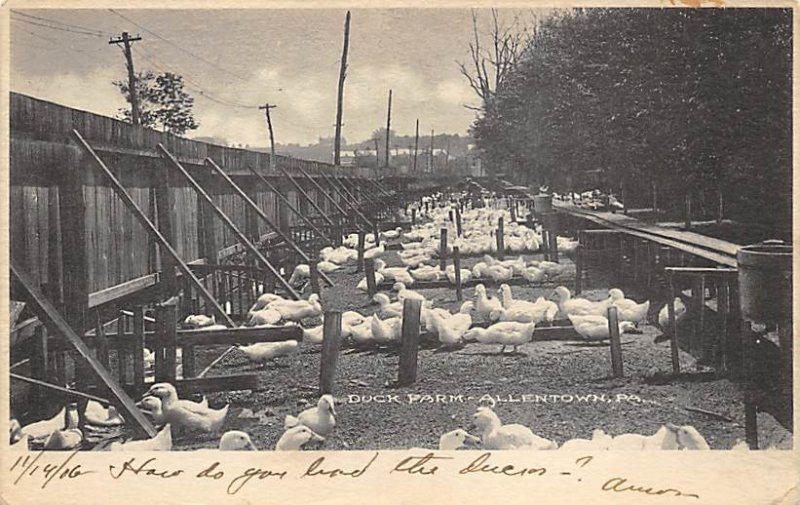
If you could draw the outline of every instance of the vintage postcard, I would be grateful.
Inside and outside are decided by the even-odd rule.
[[[0,500],[9,504],[445,503],[795,504],[800,498],[794,423],[793,277],[796,3],[660,0],[650,2],[452,1],[435,6],[422,2],[47,2],[7,0],[0,6],[3,200],[2,417],[10,435],[0,455]]]

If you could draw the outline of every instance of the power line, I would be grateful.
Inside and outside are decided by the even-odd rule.
[[[55,39],[38,34],[32,31],[23,29],[21,31],[39,39],[46,41],[51,43],[51,47],[55,45],[62,49],[66,49],[72,51],[87,54],[91,54],[100,51],[99,49],[89,50],[82,49],[78,49],[73,47],[65,46],[63,42]],[[30,44],[22,44],[31,47],[37,47],[43,49],[50,49],[43,46],[34,46]],[[16,45],[21,43],[14,41],[11,45]]]
[[[112,33],[94,29],[88,28],[82,26],[42,17],[36,16],[18,11],[12,11],[12,14],[22,16],[27,18],[34,19],[47,22],[53,24],[59,25],[75,29],[83,30],[89,32],[93,32],[104,36],[109,35],[113,35]]]
[[[97,37],[100,38],[105,38],[105,35],[96,32],[92,32],[80,30],[76,30],[42,23],[25,19],[13,17],[14,12],[12,12],[12,16],[11,20],[25,23],[50,29],[73,33]]]
[[[235,77],[246,82],[247,78],[244,77],[200,56],[195,53],[156,33],[142,25],[123,15],[113,9],[107,9],[112,13],[133,24],[144,31],[157,38],[169,44],[183,52],[207,64],[212,66],[225,73]]]

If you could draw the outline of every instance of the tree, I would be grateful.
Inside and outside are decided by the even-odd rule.
[[[154,128],[180,135],[189,130],[197,129],[199,125],[194,119],[192,110],[194,99],[184,91],[184,84],[182,76],[168,72],[158,74],[149,71],[138,73],[135,80],[139,107],[140,122],[142,126]],[[130,104],[130,91],[127,80],[113,82]],[[130,108],[120,109],[120,117],[129,121],[131,117]]]

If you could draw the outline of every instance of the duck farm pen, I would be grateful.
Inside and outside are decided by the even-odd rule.
[[[216,447],[223,431],[244,430],[258,448],[284,447],[296,424],[317,422],[325,449],[396,449],[435,446],[442,433],[484,422],[488,407],[506,423],[522,423],[557,446],[601,430],[610,435],[656,433],[662,426],[694,427],[710,448],[785,446],[791,439],[790,327],[784,319],[755,320],[741,303],[738,245],[684,231],[669,230],[616,213],[591,210],[504,181],[332,165],[193,141],[17,94],[11,94],[11,313],[12,413],[24,430],[41,420],[63,419],[76,402],[82,449],[101,450],[145,436],[157,441],[168,397],[193,398],[209,417],[212,426],[175,434],[169,447],[182,450]],[[31,447],[48,446],[50,439],[32,437]]]

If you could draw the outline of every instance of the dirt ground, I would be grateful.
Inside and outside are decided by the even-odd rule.
[[[600,428],[613,435],[629,432],[652,434],[665,422],[696,427],[714,449],[728,449],[745,438],[742,396],[736,384],[695,370],[693,357],[681,351],[680,358],[685,375],[659,384],[646,380],[658,371],[670,371],[670,343],[653,343],[662,332],[655,326],[645,325],[642,334],[624,334],[622,339],[625,379],[612,379],[609,346],[565,341],[533,342],[520,347],[518,354],[499,354],[500,346],[473,343],[453,352],[439,349],[436,342],[426,342],[419,351],[417,382],[409,387],[396,387],[399,357],[396,349],[356,350],[345,347],[339,358],[335,387],[337,427],[324,443],[324,449],[401,449],[415,447],[437,447],[439,435],[459,427],[471,429],[471,417],[479,405],[490,405],[505,423],[523,423],[539,435],[561,443],[575,437],[589,438],[593,429]],[[259,373],[260,390],[209,394],[211,406],[220,407],[228,402],[232,406],[223,430],[238,429],[248,432],[259,449],[272,449],[283,431],[284,417],[316,404],[318,393],[320,346],[302,343],[298,354],[258,369],[239,352],[232,353],[210,375],[250,371]],[[371,315],[374,309],[366,294],[354,288],[362,276],[352,264],[330,275],[337,285],[323,291],[323,304],[326,309],[352,310]],[[760,447],[791,448],[791,435],[766,414],[759,414]],[[601,270],[590,270],[586,297],[597,299],[607,296],[608,283]],[[437,305],[455,310],[460,306],[453,289],[420,290]],[[214,447],[219,439],[211,434],[176,439],[177,450]],[[513,286],[514,298],[530,299],[552,294],[552,288]],[[218,354],[221,349],[209,349],[197,357],[201,368]],[[574,289],[574,267],[555,281]],[[399,265],[396,253],[386,253],[389,265]],[[464,289],[464,299],[473,299],[474,289]],[[713,412],[716,416],[693,412],[686,407]],[[653,306],[650,319],[655,320],[659,306]],[[479,259],[464,259],[467,268]]]

